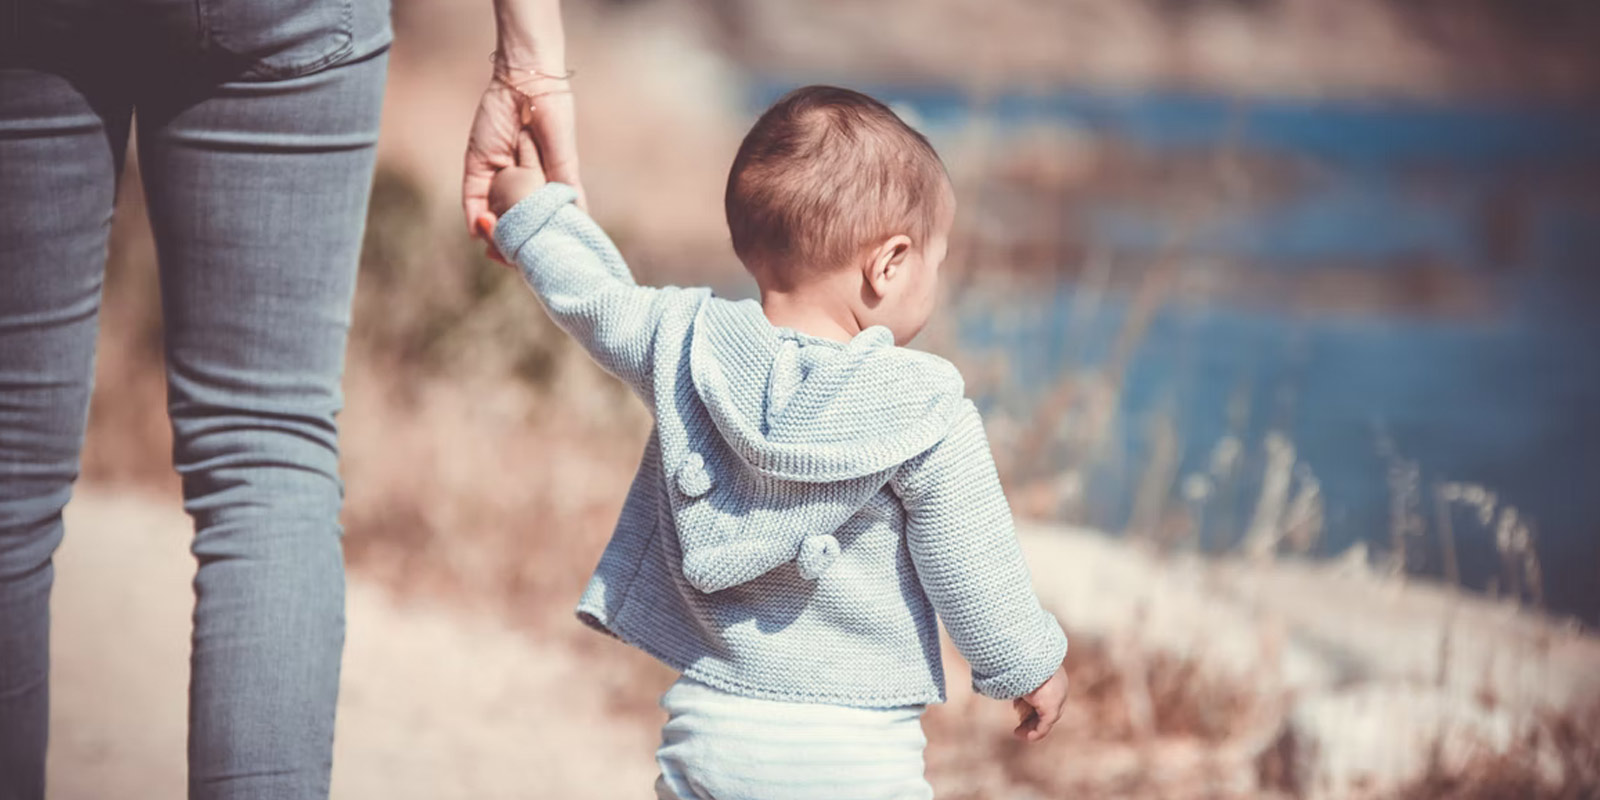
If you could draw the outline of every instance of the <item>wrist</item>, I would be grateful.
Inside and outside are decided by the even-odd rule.
[[[498,0],[495,4],[497,61],[559,75],[565,72],[564,34],[559,4],[559,0]]]
[[[508,69],[520,71],[532,70],[557,76],[564,75],[567,71],[563,48],[525,43],[517,43],[502,37],[497,39],[497,46],[491,57],[497,74]]]
[[[493,68],[493,80],[524,95],[536,96],[570,91],[569,81],[572,76],[572,71],[519,60],[498,50],[491,53],[490,58]]]

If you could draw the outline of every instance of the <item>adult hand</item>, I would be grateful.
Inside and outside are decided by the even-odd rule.
[[[484,92],[473,122],[465,157],[463,184],[463,207],[469,230],[486,241],[492,241],[492,224],[485,231],[482,220],[489,213],[488,196],[491,183],[497,170],[516,165],[518,133],[526,128],[535,143],[547,179],[568,184],[578,191],[578,205],[586,209],[586,201],[579,175],[575,130],[575,105],[567,81],[541,80],[522,85],[520,91],[495,78]],[[489,250],[491,256],[498,258],[491,244]]]

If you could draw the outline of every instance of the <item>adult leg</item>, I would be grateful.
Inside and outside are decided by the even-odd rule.
[[[53,579],[52,554],[62,538],[62,511],[77,475],[91,388],[93,357],[106,248],[118,176],[127,144],[129,108],[110,84],[56,65],[14,62],[0,68],[0,800],[35,800],[43,797],[48,716],[49,596]]]
[[[203,87],[198,98],[164,85],[139,98],[139,154],[161,266],[170,413],[186,508],[195,520],[196,594],[190,699],[190,796],[194,798],[326,798],[345,622],[335,419],[358,259],[367,208],[387,58],[379,51],[306,75],[280,80],[237,80]]]

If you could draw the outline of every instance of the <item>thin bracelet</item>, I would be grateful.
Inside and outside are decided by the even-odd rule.
[[[522,67],[513,65],[503,59],[499,51],[495,50],[490,52],[490,61],[494,66],[497,77],[502,71],[527,73],[532,79],[569,80],[577,73],[572,69],[567,69],[563,74],[552,74],[536,68]]]
[[[505,87],[530,100],[535,98],[552,95],[567,94],[572,94],[573,90],[569,87],[555,88],[534,91],[530,91],[507,77],[499,75],[494,75],[491,80]]]
[[[518,107],[520,123],[525,126],[530,125],[533,120],[533,113],[537,110],[536,99],[547,96],[565,94],[573,94],[570,88],[557,89],[535,92],[528,92],[500,75],[495,75],[493,80],[511,90],[521,102]]]

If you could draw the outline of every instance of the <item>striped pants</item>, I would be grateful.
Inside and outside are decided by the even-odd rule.
[[[656,784],[657,797],[666,800],[928,800],[934,794],[923,776],[926,739],[919,722],[925,706],[877,709],[763,700],[735,696],[685,677],[680,679],[662,696],[661,705],[668,715],[657,757],[661,772]]]

